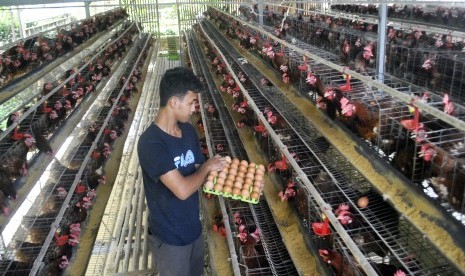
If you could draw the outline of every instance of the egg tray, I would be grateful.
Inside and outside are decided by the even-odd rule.
[[[207,189],[204,185],[203,190],[206,193],[217,195],[220,195],[226,198],[230,198],[234,200],[239,200],[245,202],[254,204],[258,204],[259,200],[252,199],[248,199],[241,197],[243,196],[238,196],[231,194],[226,194],[222,192],[217,192],[213,190]],[[250,190],[250,194],[252,191],[252,185],[249,190]],[[215,176],[214,183],[216,183],[216,178]],[[260,196],[262,192],[260,190],[259,196]]]

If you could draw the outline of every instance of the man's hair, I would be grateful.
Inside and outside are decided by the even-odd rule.
[[[187,68],[183,67],[176,67],[166,71],[162,78],[160,82],[159,90],[160,96],[160,107],[163,107],[167,105],[169,99],[174,96],[178,97],[182,99],[189,91],[196,93],[200,93],[202,86],[200,81],[193,71]]]

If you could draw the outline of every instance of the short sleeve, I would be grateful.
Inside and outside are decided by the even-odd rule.
[[[150,177],[154,181],[158,181],[160,176],[176,168],[173,162],[169,162],[171,159],[163,143],[159,141],[148,141],[144,139],[140,139],[138,145],[138,151],[139,161],[142,169],[146,175]]]

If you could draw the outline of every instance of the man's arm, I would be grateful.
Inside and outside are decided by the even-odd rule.
[[[216,156],[209,159],[203,164],[199,167],[196,172],[188,176],[184,176],[176,169],[170,171],[162,175],[160,178],[167,188],[173,192],[175,196],[182,200],[184,200],[191,196],[195,192],[196,192],[203,183],[209,172],[214,170],[219,171],[225,167],[227,163],[226,159],[223,157]]]

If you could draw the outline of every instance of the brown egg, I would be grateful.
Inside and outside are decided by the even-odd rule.
[[[253,181],[252,179],[248,178],[247,177],[244,181],[244,184],[247,184],[252,185]]]
[[[242,183],[238,181],[235,181],[233,185],[236,189],[237,188],[241,189],[242,187]]]
[[[241,162],[240,160],[240,164],[246,166],[247,167],[248,166],[248,162],[246,160],[242,160]]]
[[[214,188],[215,192],[221,192],[223,189],[223,185],[218,183],[214,185]]]
[[[206,189],[211,190],[214,188],[214,184],[213,181],[209,180],[207,181],[206,181],[204,185]]]
[[[232,194],[236,196],[239,196],[241,193],[241,189],[236,187],[235,186],[232,190]]]
[[[242,184],[244,183],[244,178],[240,178],[236,177],[235,180],[235,182],[238,182]]]
[[[226,180],[224,183],[224,186],[233,186],[234,182],[235,181],[230,180]]]
[[[223,188],[223,193],[227,195],[230,195],[232,191],[232,186],[226,186],[226,184]]]
[[[255,192],[252,192],[250,196],[252,200],[257,200],[258,202],[260,194],[259,193],[254,191]]]
[[[225,182],[225,178],[218,177],[216,180],[216,184],[218,184],[223,185]]]
[[[258,166],[258,170],[259,169],[263,171],[265,171],[265,166],[263,164],[259,164]]]
[[[241,195],[243,199],[249,199],[250,195],[250,193],[248,189],[242,189],[241,191]]]
[[[208,175],[207,178],[208,181],[213,181],[214,180],[214,176],[212,175]]]
[[[254,168],[255,170],[256,164],[254,162],[250,162],[248,166],[250,168]]]
[[[253,186],[252,191],[255,192],[260,193],[261,191],[261,186]]]
[[[247,171],[247,166],[245,166],[241,164],[238,169],[239,172],[243,172],[246,173]]]
[[[236,176],[237,174],[237,169],[230,168],[228,172],[229,175],[233,175]]]
[[[233,163],[232,163],[229,168],[232,169],[236,169],[237,170],[239,166],[239,164]]]
[[[255,174],[256,170],[257,169],[253,168],[249,167],[247,171],[249,173]]]
[[[227,176],[227,180],[235,181],[233,180],[235,180],[235,175],[231,175],[231,174]]]
[[[265,174],[265,170],[263,168],[263,170],[259,168],[257,169],[256,170],[255,174],[265,175],[263,174]]]
[[[360,197],[357,202],[357,206],[362,209],[367,207],[369,203],[369,201],[368,197],[364,196],[362,197]]]
[[[232,161],[231,157],[230,156],[226,156],[224,157],[226,161],[226,162],[231,163]]]
[[[245,178],[249,178],[253,180],[254,178],[254,174],[249,172],[245,175]]]
[[[218,171],[211,171],[210,170],[209,175],[215,176],[214,177],[218,176]]]
[[[227,170],[226,172],[222,171],[218,174],[219,179],[220,178],[222,178],[226,179],[227,175]]]
[[[246,189],[250,191],[251,184],[247,184],[245,182],[242,186],[242,189]]]
[[[258,181],[263,181],[263,175],[257,174],[256,174],[254,179]]]
[[[243,179],[245,177],[245,173],[243,172],[239,172],[241,171],[237,172],[236,179],[240,179],[238,178]]]
[[[237,158],[233,158],[232,160],[232,164],[239,164],[240,162],[241,161]]]
[[[255,180],[253,184],[253,186],[262,187],[264,186],[264,182],[262,181]]]
[[[224,167],[221,171],[221,172],[228,173],[229,169],[229,167]]]

